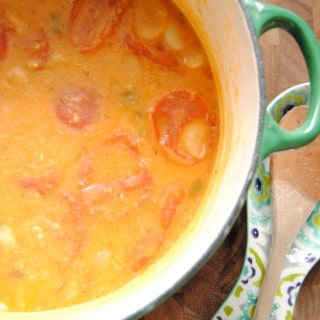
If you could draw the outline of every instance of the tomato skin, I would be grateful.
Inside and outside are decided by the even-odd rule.
[[[90,91],[85,88],[79,87],[73,86],[75,87],[68,87],[62,90],[62,91],[58,96],[55,105],[55,111],[57,116],[62,122],[70,127],[77,129],[82,129],[93,123],[96,119],[98,114],[99,108],[99,97],[94,93]]]
[[[6,26],[0,24],[0,61],[2,61],[6,58],[8,49],[8,32]]]
[[[51,174],[50,175],[38,177],[25,177],[23,178],[19,181],[20,185],[27,189],[29,189],[35,191],[41,195],[45,195],[56,187],[58,183],[58,179],[55,175]]]
[[[62,216],[62,220],[61,224],[70,227],[65,229],[68,235],[68,238],[72,240],[72,246],[71,251],[68,257],[65,257],[67,263],[62,265],[63,268],[67,268],[70,266],[70,262],[78,255],[82,248],[86,240],[87,234],[87,225],[85,219],[85,209],[82,202],[78,195],[74,195],[66,193],[61,196],[65,201],[68,207],[65,214]]]
[[[175,214],[178,207],[183,200],[185,196],[185,191],[181,186],[177,185],[171,185],[167,191],[167,193],[162,211],[162,220],[161,224],[164,229],[168,228]]]
[[[106,38],[112,36],[122,16],[127,1],[115,0],[74,0],[69,17],[68,26],[68,32],[72,45],[81,52],[91,51],[96,49],[101,46]]]
[[[154,129],[157,141],[166,155],[169,159],[180,164],[193,164],[199,160],[199,159],[191,155],[182,152],[179,147],[179,136],[183,129],[183,127],[195,119],[200,119],[208,123],[210,130],[210,135],[207,140],[208,145],[212,145],[215,139],[217,127],[216,123],[217,121],[215,117],[208,107],[206,103],[197,92],[187,89],[175,89],[164,94],[164,96],[159,100],[151,114],[151,119]]]
[[[147,234],[137,243],[135,245],[133,249],[131,259],[130,258],[131,266],[131,271],[135,273],[147,266],[151,262],[153,257],[164,241],[164,237],[163,233],[160,229],[159,231],[154,231]]]
[[[138,138],[135,137],[127,133],[116,133],[106,140],[106,143],[117,143],[128,148],[130,150],[135,154],[138,154],[139,151]]]
[[[147,59],[158,65],[174,71],[178,70],[179,66],[179,62],[175,55],[170,51],[160,46],[153,46],[150,44],[146,44],[137,38],[128,34],[124,37],[124,41],[129,50],[133,51],[137,56],[146,58]]]
[[[121,189],[125,191],[130,191],[144,188],[148,186],[152,183],[152,179],[150,174],[146,168],[142,168],[137,174],[129,178],[125,179],[120,179],[119,182]]]

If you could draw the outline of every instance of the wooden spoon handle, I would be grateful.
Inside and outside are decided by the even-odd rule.
[[[272,247],[271,253],[269,257],[269,261],[263,281],[262,287],[260,289],[259,297],[256,305],[253,320],[269,320],[270,314],[272,311],[272,306],[277,289],[280,277],[284,264],[289,247],[287,246],[281,246],[278,241]]]
[[[271,156],[270,167],[272,215],[272,235],[269,261],[260,291],[253,319],[256,320],[269,320],[275,295],[277,290],[279,281],[287,254],[297,234],[303,225],[320,197],[320,186],[317,179],[320,173],[319,156],[320,146],[317,139],[306,147],[295,150],[278,153]],[[280,124],[288,130],[295,128],[302,122],[307,113],[307,108],[302,107],[292,109],[282,120]]]
[[[280,180],[275,179],[272,184],[272,188],[276,195],[273,199],[273,231],[270,250],[269,259],[262,285],[260,289],[259,296],[253,319],[256,320],[268,320],[272,311],[272,306],[277,289],[282,270],[283,269],[287,254],[297,234],[304,223],[308,215],[312,210],[314,206],[314,202],[302,196],[299,191],[295,189],[292,185],[284,183]]]

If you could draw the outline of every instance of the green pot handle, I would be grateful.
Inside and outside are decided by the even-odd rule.
[[[311,90],[309,111],[305,122],[298,128],[292,131],[283,130],[272,117],[268,109],[264,118],[264,124],[261,138],[259,156],[261,161],[273,152],[302,146],[310,142],[320,134],[320,47],[316,37],[311,29],[306,22],[294,13],[282,8],[252,0],[242,0],[247,8],[251,17],[254,27],[258,36],[271,29],[276,28],[280,28],[285,30],[293,36],[302,51],[309,73]]]

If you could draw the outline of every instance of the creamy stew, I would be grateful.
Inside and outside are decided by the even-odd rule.
[[[76,0],[72,1],[2,0],[0,4],[0,115],[1,119],[0,134],[0,311],[37,311],[64,307],[88,301],[107,294],[129,282],[163,255],[185,231],[202,201],[214,164],[220,134],[219,98],[214,78],[202,46],[183,15],[168,0]]]

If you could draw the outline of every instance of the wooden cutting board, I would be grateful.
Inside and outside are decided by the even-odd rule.
[[[242,265],[246,242],[246,213],[244,208],[229,235],[220,248],[194,278],[168,300],[142,319],[146,320],[209,320],[231,289],[238,278]],[[308,75],[302,55],[293,39],[283,31],[273,30],[261,36],[261,43],[266,75],[267,98],[269,102],[282,91],[293,85],[309,81]],[[295,311],[294,319],[301,320],[320,320],[320,263],[313,270],[302,286]],[[296,12],[312,27],[320,42],[320,0],[265,0],[265,2],[278,5]]]

